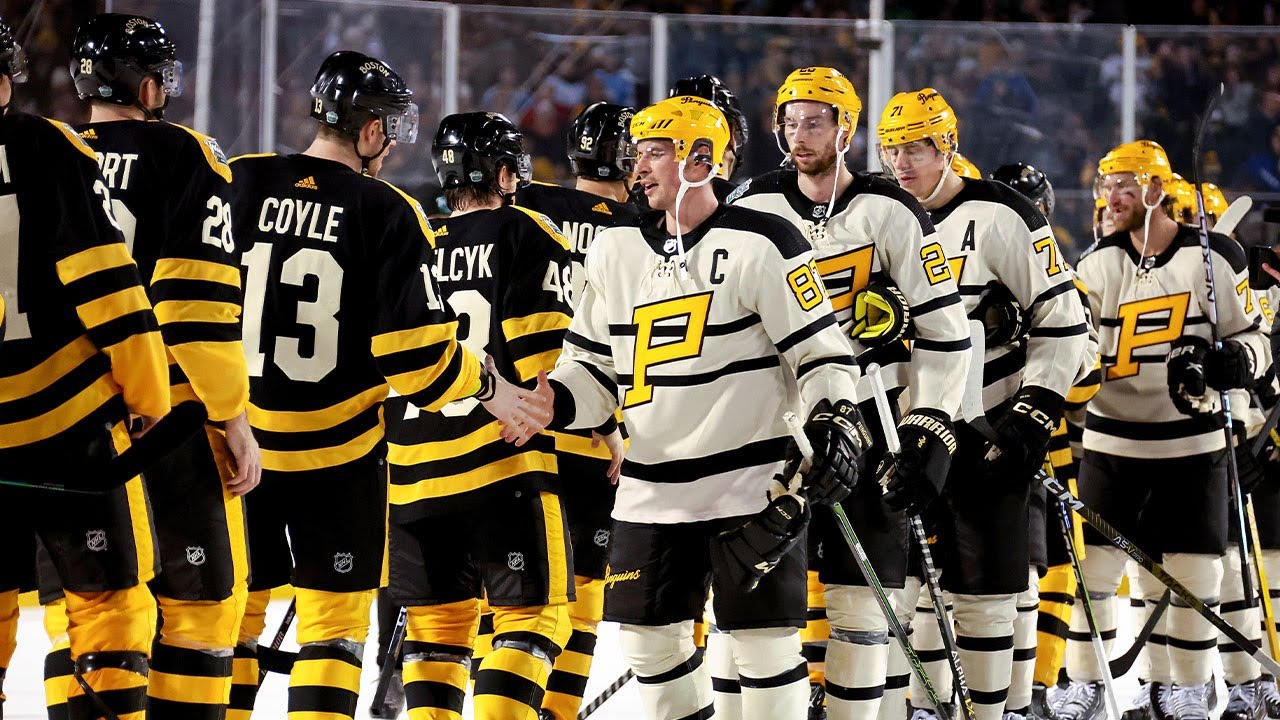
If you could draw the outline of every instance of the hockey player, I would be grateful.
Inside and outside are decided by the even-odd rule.
[[[60,481],[75,489],[130,444],[129,417],[141,417],[147,427],[170,410],[164,344],[135,263],[114,218],[111,199],[92,152],[68,125],[11,110],[15,83],[26,80],[26,59],[7,24],[0,20],[0,198],[0,295],[4,295],[6,335],[0,366],[0,471],[10,483],[24,473]],[[66,698],[65,718],[87,720],[108,713],[123,720],[142,720],[146,707],[147,656],[154,627],[154,603],[144,584],[155,575],[156,561],[145,489],[138,478],[99,495],[0,488],[1,532],[7,551],[0,569],[0,679],[14,652],[18,591],[26,581],[37,534],[46,548],[64,592],[74,681],[49,682],[48,693]]]
[[[609,448],[600,446],[590,432],[556,433],[556,450],[559,473],[566,491],[561,495],[572,541],[576,599],[568,605],[573,631],[549,678],[542,707],[558,720],[571,720],[576,717],[588,679],[596,643],[596,629],[603,613],[604,583],[607,560],[617,466]],[[634,109],[606,103],[596,103],[585,108],[573,121],[567,137],[570,165],[576,177],[574,189],[534,182],[516,193],[515,204],[546,215],[561,229],[570,245],[573,262],[571,299],[576,305],[585,284],[584,257],[596,235],[609,226],[630,222],[638,210],[628,201],[627,184],[635,165],[630,153],[628,128]],[[600,428],[607,434],[611,427]]]
[[[701,615],[707,584],[712,584],[717,625],[730,632],[742,690],[742,713],[749,718],[804,718],[809,685],[797,630],[804,622],[804,525],[808,516],[802,496],[779,488],[772,504],[766,494],[771,476],[796,469],[781,467],[789,444],[781,413],[795,405],[785,383],[794,371],[817,457],[804,479],[809,502],[842,499],[856,480],[859,458],[871,441],[854,401],[856,369],[834,318],[808,245],[792,226],[761,212],[719,205],[709,185],[730,138],[725,116],[704,99],[681,95],[638,112],[630,127],[638,148],[637,175],[653,210],[630,225],[606,229],[588,252],[586,288],[550,384],[540,384],[539,393],[555,397],[556,427],[591,428],[603,424],[621,403],[632,438],[615,503],[604,618],[621,623],[622,650],[638,677],[646,716],[660,720],[712,715],[711,683],[691,638],[693,619]]]
[[[439,714],[462,709],[472,645],[477,635],[482,592],[493,610],[493,645],[475,673],[475,718],[534,718],[540,710],[549,672],[570,637],[568,605],[574,594],[573,563],[559,489],[553,437],[538,435],[520,448],[502,442],[499,423],[475,401],[451,404],[438,414],[422,414],[403,397],[387,403],[391,496],[391,597],[408,608],[404,674],[409,713]],[[474,111],[445,117],[431,146],[435,167],[453,214],[437,223],[435,275],[439,283],[439,302],[451,307],[466,329],[459,333],[462,344],[474,353],[491,355],[496,372],[516,382],[528,382],[553,366],[569,323],[568,279],[570,259],[568,241],[546,217],[509,204],[519,184],[528,182],[532,168],[518,129],[501,114]]]
[[[1079,362],[1064,362],[1063,358],[1083,358],[1089,341],[1083,309],[1074,289],[1070,268],[1061,257],[1046,219],[1029,201],[1004,184],[978,179],[961,179],[951,168],[958,145],[957,118],[943,97],[933,88],[895,95],[885,108],[877,128],[881,161],[929,212],[967,311],[973,314],[998,297],[1009,297],[1023,309],[1028,329],[1026,343],[988,346],[984,360],[983,411],[993,419],[997,440],[993,445],[964,423],[957,428],[958,449],[941,503],[931,518],[940,539],[933,547],[941,556],[943,587],[954,595],[957,645],[978,719],[995,720],[1004,712],[1012,669],[1014,624],[1020,593],[1025,604],[1034,605],[1028,585],[1028,497],[1034,474],[1044,459],[1049,437],[1061,414],[1066,393],[1076,378]],[[923,691],[910,694],[917,713],[926,716]],[[917,637],[931,623],[916,624]]]
[[[234,160],[233,228],[245,271],[245,348],[251,380],[250,421],[262,444],[263,482],[248,502],[249,538],[254,564],[250,602],[241,636],[246,645],[262,632],[268,589],[292,582],[296,590],[299,653],[291,674],[290,713],[292,717],[352,717],[356,706],[361,658],[373,595],[383,579],[387,502],[383,402],[390,386],[420,408],[436,413],[453,401],[475,397],[495,418],[518,427],[532,420],[528,395],[481,367],[474,354],[458,344],[454,314],[442,304],[430,268],[436,264],[432,234],[420,206],[395,187],[376,178],[388,151],[398,142],[413,142],[417,131],[417,109],[401,77],[381,61],[357,52],[339,51],[324,59],[311,90],[311,116],[320,123],[314,142],[303,154],[250,156]],[[464,273],[463,258],[453,257],[449,268]]]
[[[897,425],[904,452],[890,490],[926,485],[935,495],[945,480],[950,461],[951,419],[958,411],[971,350],[968,322],[930,220],[915,198],[891,182],[868,174],[850,172],[844,162],[862,105],[850,81],[834,68],[814,67],[794,70],[777,90],[775,130],[784,140],[793,169],[777,170],[747,181],[730,197],[733,204],[778,215],[800,231],[812,247],[840,327],[851,340],[859,364],[880,363],[893,400],[910,388],[907,416]],[[885,683],[889,644],[887,624],[856,562],[829,516],[815,517],[808,541],[820,551],[810,555],[825,589],[825,608],[831,636],[825,655],[825,685],[829,718],[875,718]],[[879,484],[865,481],[857,487],[847,509],[855,530],[870,552],[880,581],[890,588],[902,588],[907,578],[907,533],[901,505],[894,507],[883,498]],[[857,393],[868,404],[863,415],[875,415],[869,385]],[[872,431],[877,443],[867,462],[884,453],[879,429]],[[713,675],[717,670],[715,644],[708,646]],[[822,604],[810,598],[810,615]],[[899,340],[911,336],[911,350]]]
[[[138,15],[105,14],[88,19],[77,31],[71,47],[71,75],[81,98],[90,100],[90,122],[77,130],[97,155],[118,218],[153,303],[169,355],[172,402],[194,399],[205,406],[210,425],[146,474],[147,491],[154,510],[161,571],[151,586],[160,607],[161,627],[152,649],[147,711],[150,718],[222,718],[230,694],[233,651],[246,601],[248,570],[242,496],[258,484],[261,472],[258,446],[251,433],[245,410],[249,392],[240,328],[240,256],[230,228],[229,168],[215,139],[158,119],[169,99],[180,92],[182,77],[175,47],[159,23]]]
[[[720,162],[720,172],[710,183],[718,200],[724,201],[737,185],[731,181],[738,166],[738,160],[748,139],[748,123],[737,96],[725,86],[718,77],[710,75],[700,75],[684,78],[674,83],[669,92],[669,97],[688,96],[696,96],[711,101],[721,112],[728,122],[731,135],[730,141]]]
[[[1217,391],[1246,387],[1265,371],[1266,344],[1256,303],[1251,302],[1245,277],[1245,257],[1238,245],[1221,235],[1209,236],[1223,350],[1210,348],[1205,263],[1196,229],[1178,224],[1161,208],[1173,204],[1164,187],[1173,174],[1162,147],[1144,139],[1115,147],[1099,162],[1097,190],[1109,203],[1115,227],[1078,265],[1101,337],[1106,382],[1088,407],[1080,479],[1080,498],[1152,553],[1163,553],[1163,566],[1199,597],[1215,603],[1222,576],[1221,556],[1227,543],[1227,463]],[[1215,631],[1190,609],[1174,601],[1163,621],[1169,645],[1150,647],[1150,676],[1139,691],[1180,720],[1208,717]],[[1086,643],[1068,640],[1067,667],[1072,681],[1059,708],[1064,718],[1100,717],[1102,704],[1098,667]],[[1092,594],[1114,594],[1123,573],[1126,555],[1086,528],[1085,578]],[[1101,632],[1115,632],[1113,601],[1094,602]],[[1139,592],[1147,599],[1160,595],[1153,578],[1143,572],[1138,578]],[[1072,636],[1084,632],[1084,620],[1072,617]],[[1167,704],[1162,699],[1171,682]]]

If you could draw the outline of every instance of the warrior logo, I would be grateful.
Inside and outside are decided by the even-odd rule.
[[[339,573],[345,574],[350,572],[353,567],[353,554],[340,552],[334,554],[334,570]]]
[[[107,548],[107,536],[105,530],[91,530],[86,532],[86,546],[90,551],[97,552],[105,551]]]
[[[525,559],[522,552],[509,552],[507,556],[507,563],[509,568],[513,571],[520,572],[524,570],[525,566]]]
[[[607,547],[610,539],[610,531],[606,529],[600,529],[595,532],[593,540],[595,545],[602,547]]]
[[[198,566],[203,565],[206,561],[206,554],[204,548],[200,546],[187,546],[185,551],[188,563],[194,566]]]

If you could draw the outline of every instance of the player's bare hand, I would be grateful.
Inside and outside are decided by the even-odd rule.
[[[491,358],[487,358],[488,384],[477,397],[488,412],[503,424],[502,438],[520,447],[549,424],[553,415],[554,394],[547,381],[545,372],[540,372],[537,387],[533,390],[525,390],[506,381],[495,369]]]
[[[252,433],[246,413],[241,414],[225,423],[225,429],[227,444],[235,463],[235,472],[226,484],[227,491],[236,496],[243,496],[260,484],[262,470],[260,449]]]
[[[1280,281],[1280,270],[1273,268],[1270,264],[1266,263],[1262,263],[1261,268],[1266,272],[1278,281]]]
[[[135,417],[135,424],[138,428],[130,433],[130,438],[137,439],[143,437],[158,423],[161,418],[156,416],[139,415]]]
[[[624,458],[624,442],[620,428],[616,428],[606,436],[593,431],[591,447],[596,449],[603,442],[610,452],[611,460],[607,474],[611,483],[616,485],[619,479],[621,465]]]

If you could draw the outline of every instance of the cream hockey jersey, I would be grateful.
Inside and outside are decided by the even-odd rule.
[[[820,273],[840,326],[847,337],[854,326],[854,300],[871,280],[896,285],[910,305],[911,347],[899,342],[871,349],[851,337],[855,356],[864,368],[875,362],[882,366],[887,390],[907,389],[909,408],[931,408],[953,416],[958,413],[971,354],[970,334],[965,311],[930,217],[910,194],[888,180],[857,172],[852,183],[835,202],[830,219],[824,223],[828,202],[815,203],[800,191],[797,170],[777,170],[747,181],[730,196],[730,203],[778,215],[796,227],[812,246]],[[860,399],[872,397],[868,383],[858,386]]]
[[[1108,235],[1078,262],[1078,271],[1089,292],[1090,305],[1100,332],[1100,349],[1104,371],[1102,387],[1089,404],[1084,436],[1084,450],[1135,458],[1174,458],[1210,452],[1226,447],[1220,417],[1204,415],[1191,418],[1177,410],[1168,394],[1166,361],[1172,342],[1183,336],[1211,337],[1207,314],[1208,300],[1204,263],[1197,229],[1183,224],[1167,250],[1140,263],[1139,255],[1127,232]],[[1257,378],[1267,370],[1269,349],[1263,330],[1260,304],[1248,286],[1245,254],[1238,244],[1225,236],[1210,233],[1220,336],[1243,343],[1252,355]],[[1232,393],[1233,403],[1242,402],[1242,394]]]
[[[856,401],[857,366],[831,309],[809,246],[793,226],[772,215],[723,204],[694,231],[683,236],[685,265],[681,265],[676,238],[667,235],[663,212],[645,213],[632,223],[602,230],[586,255],[586,284],[552,378],[558,383],[556,423],[574,429],[597,427],[621,406],[631,439],[612,516],[626,522],[679,523],[753,514],[765,507],[769,479],[780,470],[789,435],[781,413],[799,406],[803,416],[822,399]],[[572,410],[562,413],[565,392],[571,396]]]
[[[986,348],[983,373],[983,406],[988,413],[1006,401],[1024,385],[1045,388],[1065,398],[1092,349],[1083,304],[1077,293],[1071,267],[1059,251],[1050,226],[1042,213],[1027,199],[1008,186],[998,182],[966,179],[964,187],[950,202],[930,212],[968,314],[973,314],[984,294],[1004,285],[1021,306],[1029,331],[1025,342]]]

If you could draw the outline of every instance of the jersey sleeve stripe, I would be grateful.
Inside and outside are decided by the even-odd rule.
[[[554,368],[555,362],[561,351],[559,347],[515,360],[513,364],[522,382],[527,381],[537,376],[540,370],[549,371]]]
[[[797,370],[797,377],[803,377],[811,372],[826,366],[832,365],[847,366],[854,366],[858,365],[857,361],[851,356],[844,356],[838,355],[818,359],[801,364]]]
[[[431,325],[385,333],[372,337],[371,348],[374,355],[380,358],[404,351],[428,347],[440,343],[452,341],[456,336],[458,321],[451,321],[446,323]]]
[[[688,387],[708,384],[722,378],[736,374],[774,368],[780,366],[781,360],[776,354],[768,356],[732,362],[716,370],[696,374],[664,375],[649,373],[646,377],[646,381],[649,385],[664,387]],[[630,374],[619,374],[619,384],[632,385],[635,377]]]
[[[612,355],[612,348],[608,344],[596,342],[576,333],[570,331],[565,334],[565,341],[582,348],[590,352],[608,357]]]
[[[16,422],[0,425],[0,448],[11,448],[30,444],[50,438],[73,427],[81,420],[111,400],[118,393],[109,375],[102,375],[94,382],[86,386],[67,401],[43,414]]]
[[[505,337],[510,341],[535,333],[567,329],[570,322],[569,316],[562,312],[549,311],[516,318],[509,318],[502,321],[502,329]]]
[[[398,393],[406,397],[421,392],[432,385],[454,362],[459,353],[460,345],[453,343],[448,345],[442,344],[428,350],[434,355],[434,362],[426,363],[417,362],[407,363],[410,369],[400,373],[388,374],[387,379]],[[420,357],[422,353],[415,351],[409,351],[415,356]]]
[[[269,432],[288,433],[310,432],[328,429],[348,420],[382,401],[387,396],[388,386],[383,384],[368,389],[346,400],[325,408],[308,411],[287,411],[265,410],[250,403],[248,410],[252,426],[256,429]]]
[[[910,307],[911,315],[918,316],[964,302],[958,293],[948,293],[943,295]]]
[[[1029,311],[1032,311],[1038,306],[1062,294],[1075,291],[1075,287],[1073,282],[1060,282],[1060,283],[1046,290],[1036,297],[1031,304]]]
[[[45,359],[37,365],[23,372],[6,377],[0,377],[0,403],[5,403],[35,394],[97,355],[97,349],[86,336],[81,335]]]
[[[784,454],[789,439],[784,437],[755,441],[734,449],[698,458],[675,460],[651,464],[643,464],[630,460],[624,460],[622,472],[625,477],[647,482],[667,484],[681,484],[695,481],[705,477],[740,469],[776,463]]]
[[[150,307],[146,294],[140,286],[134,286],[82,303],[77,308],[78,313],[86,327],[92,329],[134,313],[147,311]]]
[[[1088,326],[1084,322],[1076,325],[1064,327],[1038,327],[1032,328],[1029,332],[1030,337],[1050,337],[1057,338],[1072,337],[1083,334],[1088,335]]]
[[[914,340],[912,348],[919,350],[925,350],[937,352],[960,352],[968,350],[972,348],[972,339],[967,337],[962,339],[947,341],[922,338]]]
[[[10,423],[33,418],[63,404],[87,387],[110,373],[111,368],[105,356],[100,356],[71,369],[58,377],[40,383],[41,387],[25,395],[14,398],[7,402],[0,404],[0,424]]]
[[[835,314],[827,313],[821,317],[789,335],[776,344],[777,353],[785,353],[789,350],[805,340],[812,337],[827,327],[836,324]]]
[[[243,355],[243,351],[239,344],[242,338],[241,325],[237,322],[232,323],[220,322],[171,322],[165,324],[160,330],[166,345],[171,348],[196,343],[233,344]]]
[[[450,343],[441,362],[431,369],[420,372],[430,378],[430,382],[419,391],[405,391],[393,380],[393,385],[412,403],[425,410],[433,412],[437,411],[449,402],[473,396],[480,390],[479,378],[480,370],[479,360],[455,341]]]
[[[56,264],[59,277],[63,283],[68,285],[97,272],[121,266],[134,265],[134,261],[127,248],[123,243],[113,242],[84,250],[59,260]]]
[[[265,470],[281,472],[295,472],[320,469],[337,466],[362,458],[375,449],[383,438],[383,428],[378,424],[346,443],[336,447],[327,447],[320,451],[311,448],[298,450],[276,450],[263,447],[261,451],[262,465]]]
[[[206,281],[241,288],[241,278],[239,270],[232,266],[208,261],[177,258],[160,258],[156,263],[151,279],[153,285],[160,281],[173,279]]]
[[[237,304],[224,302],[197,300],[174,300],[161,302],[155,306],[155,313],[161,325],[190,322],[199,323],[234,324],[239,322],[241,307]]]

